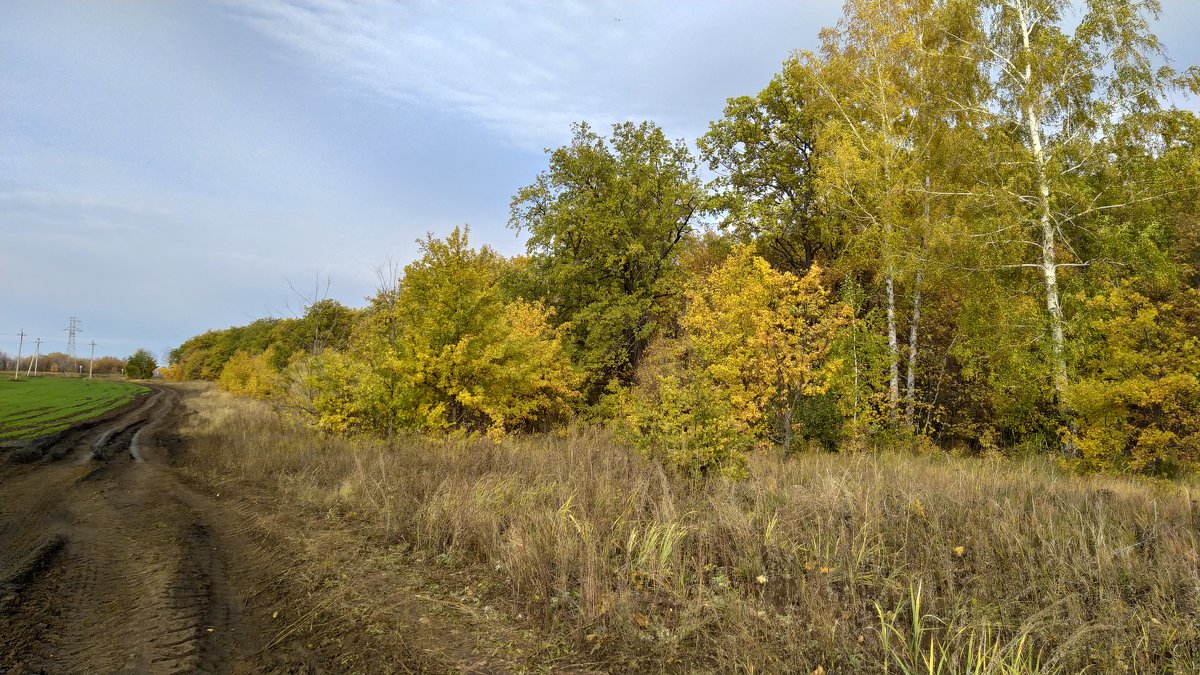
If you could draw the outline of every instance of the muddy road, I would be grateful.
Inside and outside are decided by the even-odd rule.
[[[171,466],[172,429],[177,422],[177,391],[155,384],[150,393],[122,409],[31,446],[0,452],[0,673],[42,673],[311,672],[323,670],[299,658],[269,661],[262,654],[271,628],[256,626],[242,607],[254,594],[252,575],[239,574],[239,565],[246,566],[235,527],[209,498],[182,485]]]

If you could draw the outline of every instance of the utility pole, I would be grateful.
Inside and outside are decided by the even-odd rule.
[[[93,371],[94,359],[94,353],[96,344],[94,340],[90,342],[91,352],[89,362],[89,373],[87,379],[91,380]]]
[[[19,333],[20,338],[18,352],[14,369],[14,381],[19,380],[19,371],[21,354],[23,347],[23,338],[26,336],[22,329]]]
[[[70,359],[74,364],[78,365],[76,345],[76,336],[78,332],[82,332],[82,328],[79,327],[80,321],[77,317],[72,316],[69,320],[69,327],[65,329],[68,333],[68,355]]]
[[[33,376],[37,377],[38,358],[40,354],[40,347],[42,340],[40,337],[35,340],[35,353],[29,369],[27,372],[27,376],[29,375],[29,371],[32,371]]]

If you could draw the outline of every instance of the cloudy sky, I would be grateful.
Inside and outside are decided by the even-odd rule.
[[[524,250],[522,239],[505,227],[509,197],[545,167],[544,149],[565,143],[571,121],[586,120],[601,128],[615,121],[653,119],[673,137],[694,138],[719,116],[726,97],[758,92],[791,50],[814,47],[819,28],[837,21],[841,0],[513,1],[404,2],[282,1],[209,2],[0,0],[0,351],[16,353],[18,329],[45,340],[43,351],[65,350],[68,317],[82,318],[81,345],[96,341],[98,353],[123,356],[142,346],[159,353],[204,330],[242,324],[263,316],[289,316],[302,302],[291,287],[310,294],[318,278],[330,280],[329,297],[360,307],[374,286],[373,267],[414,258],[418,236],[470,223],[474,240],[510,254]],[[1200,63],[1200,50],[1190,34],[1200,23],[1200,0],[1166,0],[1159,32],[1177,65]]]

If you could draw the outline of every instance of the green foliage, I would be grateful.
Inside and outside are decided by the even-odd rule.
[[[838,396],[832,391],[828,391],[822,394],[799,397],[792,406],[791,415],[800,437],[818,443],[825,451],[837,451],[846,438],[846,417],[840,409]],[[841,370],[845,370],[845,361],[842,362]]]
[[[645,454],[685,472],[700,476],[719,474],[735,477],[746,476],[747,454],[754,446],[754,436],[738,421],[739,411],[735,409],[729,397],[712,385],[704,370],[690,363],[686,344],[675,340],[664,340],[650,345],[649,355],[640,368],[636,387],[622,396],[620,408],[624,427]]]
[[[207,332],[186,341],[170,353],[170,378],[180,380],[201,379],[215,381],[219,379],[227,363],[239,351],[253,357],[269,352],[268,362],[275,371],[282,371],[295,354],[302,353],[315,355],[328,348],[341,348],[345,346],[356,319],[356,312],[329,298],[310,303],[302,317],[294,319],[265,318],[255,321],[248,325]]]
[[[801,274],[820,257],[832,258],[844,241],[841,221],[827,217],[816,191],[815,172],[818,161],[817,145],[819,129],[824,119],[819,105],[813,105],[819,96],[808,72],[793,58],[785,62],[783,68],[759,94],[728,99],[723,119],[711,124],[708,132],[697,143],[711,170],[720,172],[709,187],[715,194],[709,206],[721,215],[722,226],[742,242],[754,241],[766,259],[783,269]]]
[[[148,379],[152,377],[157,367],[157,362],[151,353],[147,350],[143,349],[139,349],[127,359],[124,371],[127,377],[134,379]]]
[[[510,227],[530,233],[527,244],[538,279],[539,297],[555,310],[554,321],[565,328],[564,345],[573,360],[587,375],[585,390],[589,401],[594,403],[611,384],[627,385],[648,341],[662,324],[662,308],[678,292],[677,259],[681,246],[691,235],[702,198],[695,161],[683,141],[670,142],[659,128],[651,123],[614,125],[611,138],[604,139],[582,123],[574,127],[573,142],[550,153],[550,167],[512,199]]]

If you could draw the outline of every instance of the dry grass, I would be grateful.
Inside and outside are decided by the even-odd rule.
[[[474,599],[473,587],[512,618],[558,638],[606,670],[792,672],[935,672],[1200,672],[1200,573],[1197,562],[1200,511],[1192,487],[1061,476],[1050,465],[896,454],[804,454],[788,459],[757,456],[750,481],[696,483],[664,473],[597,428],[503,442],[408,439],[391,449],[372,441],[315,436],[253,403],[204,392],[188,433],[192,440],[191,471],[221,485],[239,484],[276,495],[287,507],[336,517],[380,550],[400,551],[413,563],[439,563],[474,580],[461,601]]]

